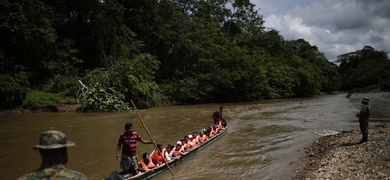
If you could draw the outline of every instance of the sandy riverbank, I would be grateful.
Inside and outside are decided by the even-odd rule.
[[[359,130],[354,130],[333,135],[325,136],[320,138],[307,147],[304,154],[297,163],[297,169],[291,174],[290,179],[386,179],[390,180],[390,125],[382,125],[369,129],[369,142],[358,144],[361,139],[361,134]]]

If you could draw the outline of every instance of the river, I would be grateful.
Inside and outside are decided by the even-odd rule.
[[[173,143],[191,133],[207,127],[212,123],[211,115],[220,105],[224,105],[224,116],[228,122],[229,132],[223,137],[171,169],[177,179],[288,179],[291,172],[295,167],[295,163],[304,153],[304,148],[321,136],[353,129],[358,129],[358,121],[353,115],[360,111],[362,97],[370,97],[372,112],[370,127],[390,122],[390,99],[382,97],[389,93],[379,92],[352,95],[350,99],[346,98],[346,93],[341,92],[335,95],[327,95],[310,98],[275,100],[268,100],[244,103],[208,104],[149,108],[139,112],[154,139],[165,146],[169,143]],[[38,168],[41,162],[39,151],[31,150],[38,142],[40,132],[48,130],[59,130],[64,132],[70,140],[76,142],[76,147],[68,148],[69,160],[66,168],[80,171],[92,179],[101,179],[111,171],[119,170],[119,162],[115,158],[116,146],[119,134],[123,132],[125,122],[132,122],[135,130],[145,139],[149,140],[148,136],[137,117],[136,113],[72,113],[48,113],[21,115],[0,114],[0,160],[2,179],[15,179]],[[137,153],[140,159],[143,152],[151,152],[154,146],[138,143]],[[153,179],[172,179],[171,175],[167,170]]]

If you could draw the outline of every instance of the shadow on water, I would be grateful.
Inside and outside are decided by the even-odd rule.
[[[366,95],[372,99],[372,125],[388,123],[390,118],[389,104],[390,100],[379,97],[384,93],[353,94],[350,99],[345,98],[346,92],[335,95],[323,96],[312,98],[281,100],[274,100],[245,103],[224,104],[224,116],[228,119],[229,130],[228,134],[201,151],[193,155],[172,169],[177,179],[288,179],[296,161],[303,154],[304,148],[320,136],[358,128],[357,120],[354,116],[360,109],[360,99]],[[40,161],[39,153],[30,149],[38,143],[39,132],[50,129],[60,130],[66,133],[69,139],[76,143],[76,148],[69,148],[69,162],[67,167],[82,172],[92,179],[101,179],[111,171],[119,169],[119,162],[115,158],[115,152],[119,134],[124,131],[123,125],[127,122],[132,122],[135,130],[145,139],[149,139],[135,113],[51,113],[46,114],[20,115],[8,115],[0,117],[0,137],[2,142],[0,146],[0,162],[3,179],[14,179],[39,167]],[[140,113],[154,139],[165,146],[169,143],[173,143],[192,132],[205,128],[211,124],[212,120],[211,115],[221,104],[205,104],[201,105],[162,107],[143,110]],[[153,150],[153,146],[137,143],[137,151],[139,155]],[[170,172],[165,172],[154,179],[171,179]]]

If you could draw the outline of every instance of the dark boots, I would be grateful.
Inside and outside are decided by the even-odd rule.
[[[369,141],[368,140],[368,134],[362,134],[362,140],[359,142],[362,143]]]

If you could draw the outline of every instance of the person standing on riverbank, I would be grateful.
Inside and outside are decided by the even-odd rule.
[[[32,148],[35,149],[39,149],[40,154],[42,159],[42,164],[40,168],[36,171],[32,173],[23,176],[19,178],[19,180],[38,179],[78,179],[82,180],[89,179],[85,175],[79,172],[64,168],[68,160],[67,147],[74,147],[75,143],[68,141],[65,134],[59,131],[50,130],[52,131],[46,131],[41,133],[40,138],[39,144]]]
[[[362,140],[359,142],[362,143],[367,142],[368,140],[368,126],[370,118],[370,110],[369,103],[370,99],[366,97],[362,99],[362,104],[363,104],[359,113],[355,116],[359,118],[360,129],[362,134]]]
[[[152,144],[155,142],[151,141],[147,141],[143,139],[142,138],[138,133],[133,131],[133,127],[132,123],[126,123],[125,125],[125,129],[126,131],[120,135],[117,146],[117,151],[116,156],[117,160],[121,159],[120,166],[120,168],[124,171],[121,173],[126,174],[130,173],[135,176],[138,172],[138,160],[136,152],[136,142],[139,141],[144,144]],[[120,154],[121,150],[122,152],[121,157]]]

